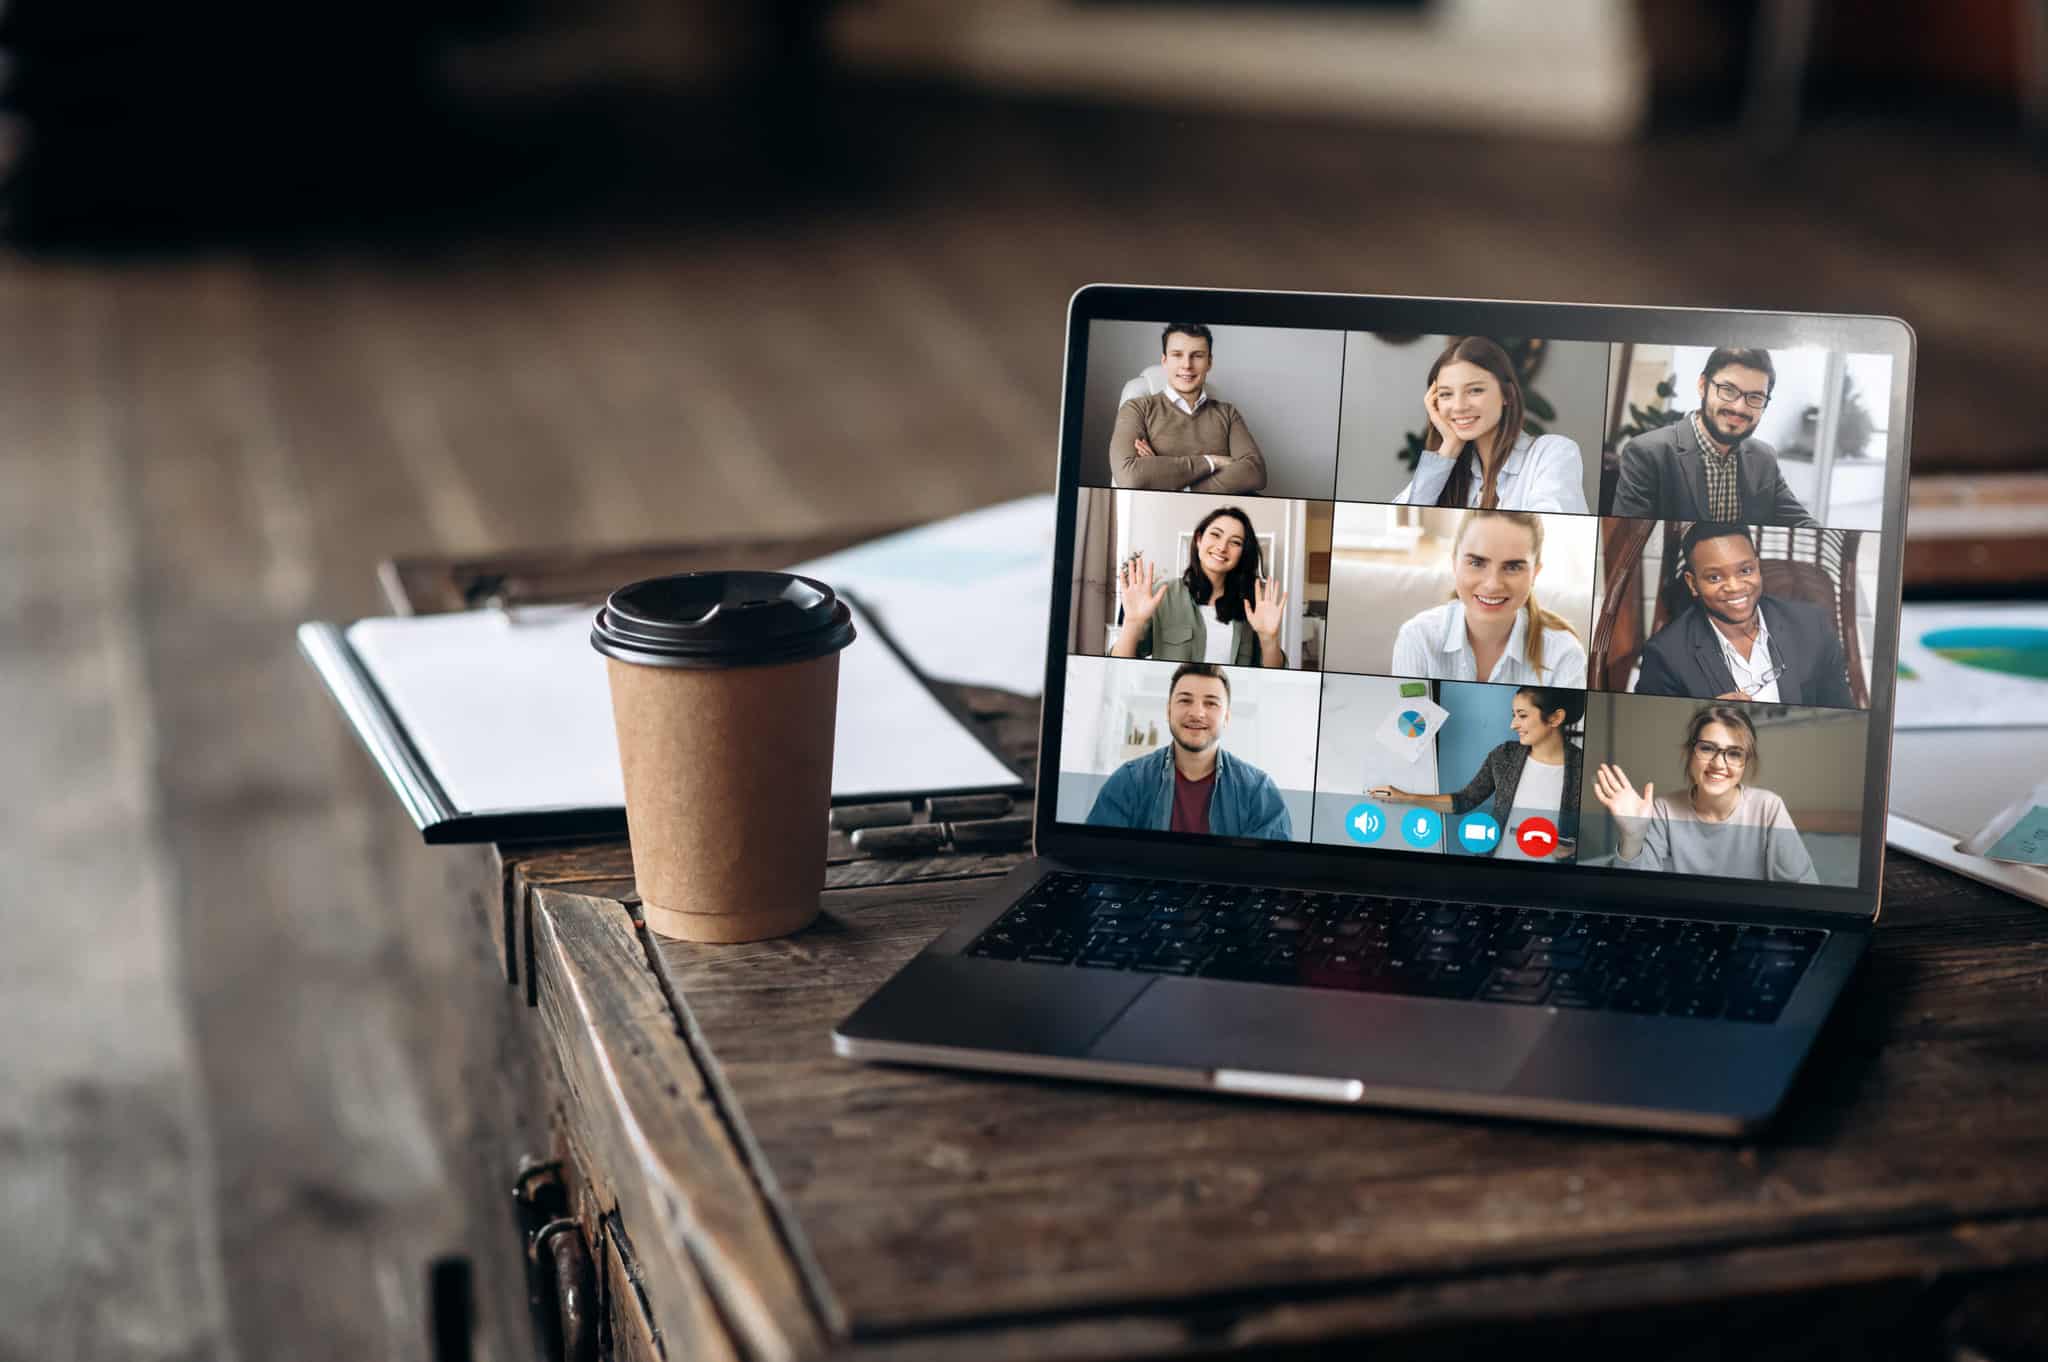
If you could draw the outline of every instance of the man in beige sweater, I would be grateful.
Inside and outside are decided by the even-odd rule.
[[[1168,390],[1126,401],[1119,410],[1109,451],[1114,483],[1124,488],[1233,494],[1260,492],[1268,481],[1263,457],[1236,406],[1207,396],[1204,386],[1213,360],[1210,328],[1198,323],[1168,323],[1162,337],[1162,359]]]

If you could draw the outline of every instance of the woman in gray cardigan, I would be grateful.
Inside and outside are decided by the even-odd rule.
[[[1109,656],[1128,658],[1148,657],[1164,661],[1274,667],[1286,666],[1286,654],[1278,641],[1289,596],[1263,574],[1259,542],[1247,512],[1230,505],[1211,511],[1195,525],[1185,572],[1177,579],[1156,578],[1150,561],[1139,558],[1124,562],[1118,575],[1123,619]]]
[[[1516,737],[1491,750],[1470,782],[1455,794],[1419,794],[1391,786],[1374,787],[1369,795],[1388,802],[1417,804],[1451,815],[1462,815],[1486,803],[1502,834],[1486,854],[1511,859],[1569,859],[1576,847],[1583,748],[1568,736],[1585,715],[1585,692],[1525,685],[1513,694],[1510,725]],[[1552,822],[1556,843],[1533,856],[1523,851],[1517,828],[1536,817]]]

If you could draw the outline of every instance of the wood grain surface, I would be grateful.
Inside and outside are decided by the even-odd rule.
[[[829,894],[826,922],[793,940],[719,949],[664,942],[659,960],[780,1188],[852,1333],[889,1335],[1043,1312],[1228,1308],[1290,1295],[1319,1297],[1397,1282],[1712,1253],[1769,1246],[2013,1226],[2022,1259],[2048,1249],[2048,1069],[2038,1062],[2048,1043],[2040,1007],[2048,944],[2038,912],[1976,890],[1967,922],[1921,918],[1883,930],[1869,966],[1770,1139],[1743,1146],[1250,1102],[850,1064],[833,1058],[824,1039],[831,1026],[953,918],[971,887],[935,885]],[[1722,1275],[1707,1290],[1744,1285]]]

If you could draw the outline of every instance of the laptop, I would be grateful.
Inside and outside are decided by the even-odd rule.
[[[836,1053],[852,1058],[1308,1101],[1740,1136],[1771,1121],[1866,951],[1880,911],[1915,338],[1895,318],[1089,285],[1069,302],[1034,851],[834,1030]]]

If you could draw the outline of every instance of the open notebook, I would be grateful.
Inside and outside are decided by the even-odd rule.
[[[623,792],[603,658],[588,643],[593,606],[580,606],[365,619],[345,628],[318,622],[301,625],[298,643],[430,843],[573,837],[625,832]],[[1020,777],[947,707],[851,599],[859,636],[841,655],[832,790],[834,802],[1025,789]]]

